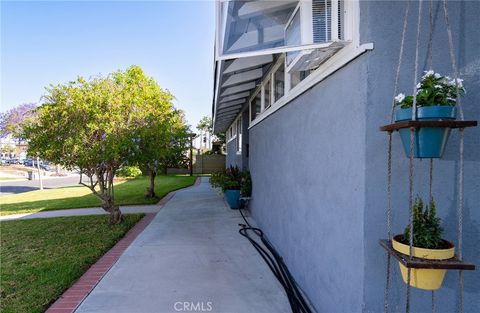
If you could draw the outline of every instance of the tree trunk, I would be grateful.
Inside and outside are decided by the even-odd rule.
[[[150,184],[145,195],[148,198],[153,198],[156,196],[155,193],[155,182],[156,172],[152,170],[151,169],[149,173],[150,179]]]
[[[109,220],[109,224],[115,225],[121,223],[122,219],[122,214],[119,208],[119,206],[114,205],[114,202],[112,197],[106,197],[106,198],[102,200],[102,208],[106,211],[110,213]]]

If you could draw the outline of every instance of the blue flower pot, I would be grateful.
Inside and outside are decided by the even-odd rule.
[[[224,195],[225,199],[229,205],[231,209],[238,209],[239,203],[240,194],[240,190],[225,190]]]
[[[442,157],[451,129],[443,127],[422,127],[414,131],[414,158],[438,158]],[[416,117],[417,120],[455,120],[456,116],[456,108],[451,106],[430,106],[426,107],[418,107]],[[404,128],[399,130],[405,153],[408,158],[410,154],[410,128]],[[395,118],[395,122],[411,120],[412,114],[412,108],[400,109],[396,111]]]

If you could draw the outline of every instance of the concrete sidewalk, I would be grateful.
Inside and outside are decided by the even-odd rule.
[[[13,214],[11,215],[0,216],[0,221],[16,220],[21,219],[47,218],[60,217],[73,216],[96,215],[104,215],[109,213],[101,208],[97,207],[95,208],[90,208],[68,209],[62,210],[42,211],[34,213]],[[152,205],[136,205],[120,206],[120,210],[125,214],[132,213],[156,213],[162,208],[162,204],[154,204]]]
[[[204,178],[199,186],[177,192],[173,198],[166,204],[151,223],[135,240],[75,312],[102,312],[149,313],[192,312],[250,313],[291,312],[285,293],[261,258],[247,240],[238,234],[238,223],[242,222],[239,212],[227,208],[224,201],[208,184],[208,179]]]

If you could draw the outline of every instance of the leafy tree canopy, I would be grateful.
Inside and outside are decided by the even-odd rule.
[[[91,189],[102,201],[103,208],[111,214],[111,223],[119,223],[121,216],[118,206],[114,206],[113,181],[116,172],[122,165],[137,162],[143,148],[141,144],[143,134],[156,130],[165,129],[168,116],[172,114],[171,94],[162,90],[153,79],[145,75],[139,66],[132,66],[125,71],[118,71],[104,77],[99,76],[88,79],[80,77],[68,83],[48,86],[44,104],[36,110],[37,116],[26,124],[23,134],[29,141],[29,152],[70,169],[77,168],[91,180],[88,184],[82,183]],[[166,136],[164,131],[157,136]]]
[[[35,109],[37,105],[34,103],[25,103],[11,109],[6,112],[0,114],[0,137],[4,137],[10,134],[16,137],[21,137],[22,129],[21,125],[25,122],[25,120],[35,115]]]

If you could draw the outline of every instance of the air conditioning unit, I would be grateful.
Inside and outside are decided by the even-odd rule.
[[[314,69],[324,62],[339,50],[346,44],[343,40],[344,6],[343,1],[337,0],[300,0],[285,26],[285,42],[286,46],[291,47],[306,45],[318,45],[315,48],[289,52],[286,55],[287,72],[304,71]]]

